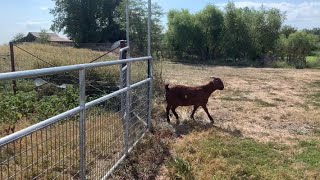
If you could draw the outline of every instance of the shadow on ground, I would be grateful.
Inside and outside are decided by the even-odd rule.
[[[172,155],[169,148],[170,143],[173,139],[178,138],[183,138],[183,136],[191,133],[192,132],[199,132],[208,130],[214,127],[216,130],[225,132],[233,136],[241,137],[242,135],[240,131],[236,129],[232,129],[228,127],[224,128],[217,124],[213,124],[208,122],[204,122],[200,120],[192,120],[182,121],[181,124],[177,125],[173,123],[168,123],[163,120],[154,124],[152,133],[148,132],[144,138],[135,148],[125,160],[120,165],[110,179],[134,179],[151,180],[155,179],[160,172],[163,165],[168,162],[168,160],[172,159]]]
[[[243,136],[240,130],[236,129],[237,128],[225,127],[221,126],[221,124],[212,123],[206,122],[203,121],[205,120],[186,120],[188,121],[184,121],[178,125],[174,124],[171,126],[174,128],[176,135],[176,136],[181,137],[182,135],[186,135],[191,133],[192,132],[200,132],[205,131],[212,128],[216,129],[216,130],[224,132],[236,137],[241,137]]]

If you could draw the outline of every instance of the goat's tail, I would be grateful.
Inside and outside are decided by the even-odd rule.
[[[166,84],[165,86],[165,90],[168,91],[169,91],[169,86],[168,88],[169,84]]]

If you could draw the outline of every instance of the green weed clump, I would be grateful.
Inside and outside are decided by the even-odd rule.
[[[23,118],[31,119],[32,122],[36,122],[41,121],[75,107],[78,106],[78,90],[70,86],[65,89],[54,93],[53,95],[40,97],[38,92],[34,90],[27,92],[22,91],[18,91],[17,94],[13,94],[12,92],[2,93],[0,104],[0,123],[7,124],[14,124]]]

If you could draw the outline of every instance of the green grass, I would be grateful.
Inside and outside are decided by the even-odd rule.
[[[185,159],[179,158],[174,158],[168,163],[169,171],[169,177],[172,179],[180,179],[193,180],[194,178],[193,171],[191,166],[189,162],[184,160]]]
[[[243,97],[237,97],[225,96],[220,98],[221,100],[230,101],[251,101]]]
[[[301,153],[300,153],[295,157],[295,161],[299,162],[303,162],[307,167],[316,168],[320,168],[320,146],[319,142],[315,141],[301,141],[299,144]]]
[[[273,98],[273,100],[280,102],[284,102],[286,101],[280,98]]]
[[[184,157],[184,162],[188,162],[192,168],[195,175],[195,179],[299,179],[304,178],[308,179],[313,178],[320,178],[320,174],[318,172],[320,165],[320,156],[319,141],[302,141],[292,146],[281,144],[275,142],[265,143],[259,143],[254,140],[235,137],[215,132],[211,132],[209,135],[196,140],[191,140],[180,145],[176,150],[179,157]],[[190,153],[190,147],[195,148],[194,152]]]
[[[309,100],[310,99],[314,106],[320,107],[320,91],[314,93],[310,96]]]
[[[260,99],[255,99],[255,101],[259,106],[264,107],[276,107],[277,105],[276,104],[267,102]]]
[[[320,80],[315,80],[317,81],[314,81],[310,83],[309,84],[310,87],[313,88],[319,88],[320,90]]]
[[[258,106],[263,107],[275,107],[278,105],[276,104],[267,102],[261,99],[253,99],[255,100],[244,98],[246,97],[235,97],[229,96],[225,96],[220,98],[221,100],[230,101],[240,101],[255,102]]]
[[[315,80],[317,81],[314,81],[308,84],[310,88],[314,89],[314,91],[308,95],[307,96],[307,102],[312,104],[317,107],[320,107],[320,80]]]
[[[271,63],[270,66],[270,67],[275,68],[292,68],[293,66],[289,64],[285,61],[275,61]]]
[[[307,56],[306,59],[307,64],[307,68],[320,68],[320,56]]]

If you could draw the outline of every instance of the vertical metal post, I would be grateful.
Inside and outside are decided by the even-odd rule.
[[[147,34],[148,38],[148,56],[151,56],[151,0],[148,0],[148,32],[147,30],[148,36]]]
[[[13,42],[11,42],[9,43],[10,49],[11,65],[11,71],[14,72],[15,72],[15,64],[14,55]],[[16,80],[13,80],[12,82],[12,86],[14,94],[16,94],[17,88]]]
[[[85,120],[86,116],[85,105],[85,69],[83,69],[79,71],[79,77],[80,95],[80,108],[82,109],[80,113],[80,123],[79,121],[80,127],[79,136],[80,140],[79,143],[80,141],[79,147],[80,145],[80,178],[83,180],[85,180],[85,169],[86,171],[85,162],[85,151],[86,153],[85,146]]]
[[[129,129],[130,111],[130,96],[131,92],[130,83],[130,71],[131,63],[127,63],[126,74],[126,84],[128,88],[128,90],[126,92],[126,104],[125,121],[125,154],[128,155],[129,145]]]
[[[129,23],[129,2],[131,1],[127,0],[126,1],[126,34],[127,46],[130,47],[130,39],[129,34],[130,30]],[[130,57],[130,49],[128,49],[127,56]]]
[[[127,155],[128,151],[128,130],[127,111],[128,107],[127,100],[128,94],[121,93],[120,98],[121,104],[120,115],[122,122],[123,129],[124,135],[125,146],[124,153],[125,154]],[[122,63],[124,64],[120,64],[120,72],[119,70],[120,76],[120,88],[126,87],[128,86],[127,79],[127,71],[128,67],[126,63]],[[125,41],[120,41],[120,45],[119,60],[124,59],[126,59],[126,56],[127,50],[123,49],[126,46]]]
[[[153,80],[152,69],[153,61],[154,60],[150,59],[148,61],[148,78],[151,78],[151,81],[149,81],[148,90],[148,127],[150,131],[151,129],[151,120],[152,102],[152,94]],[[148,56],[151,56],[151,0],[148,0]]]
[[[126,64],[120,64],[119,67],[120,68],[119,71],[120,74],[119,79],[119,88],[121,89],[123,88],[125,83],[124,82],[124,78],[125,72],[124,74],[123,69]],[[120,110],[120,116],[122,119],[124,118],[124,112],[125,106],[124,102],[125,97],[123,93],[120,96],[121,100],[120,98],[121,105]],[[125,41],[123,40],[121,41],[120,42],[120,47],[119,56],[119,60],[121,60],[125,58],[123,51],[121,49],[125,47]],[[123,120],[123,124],[125,121]]]

